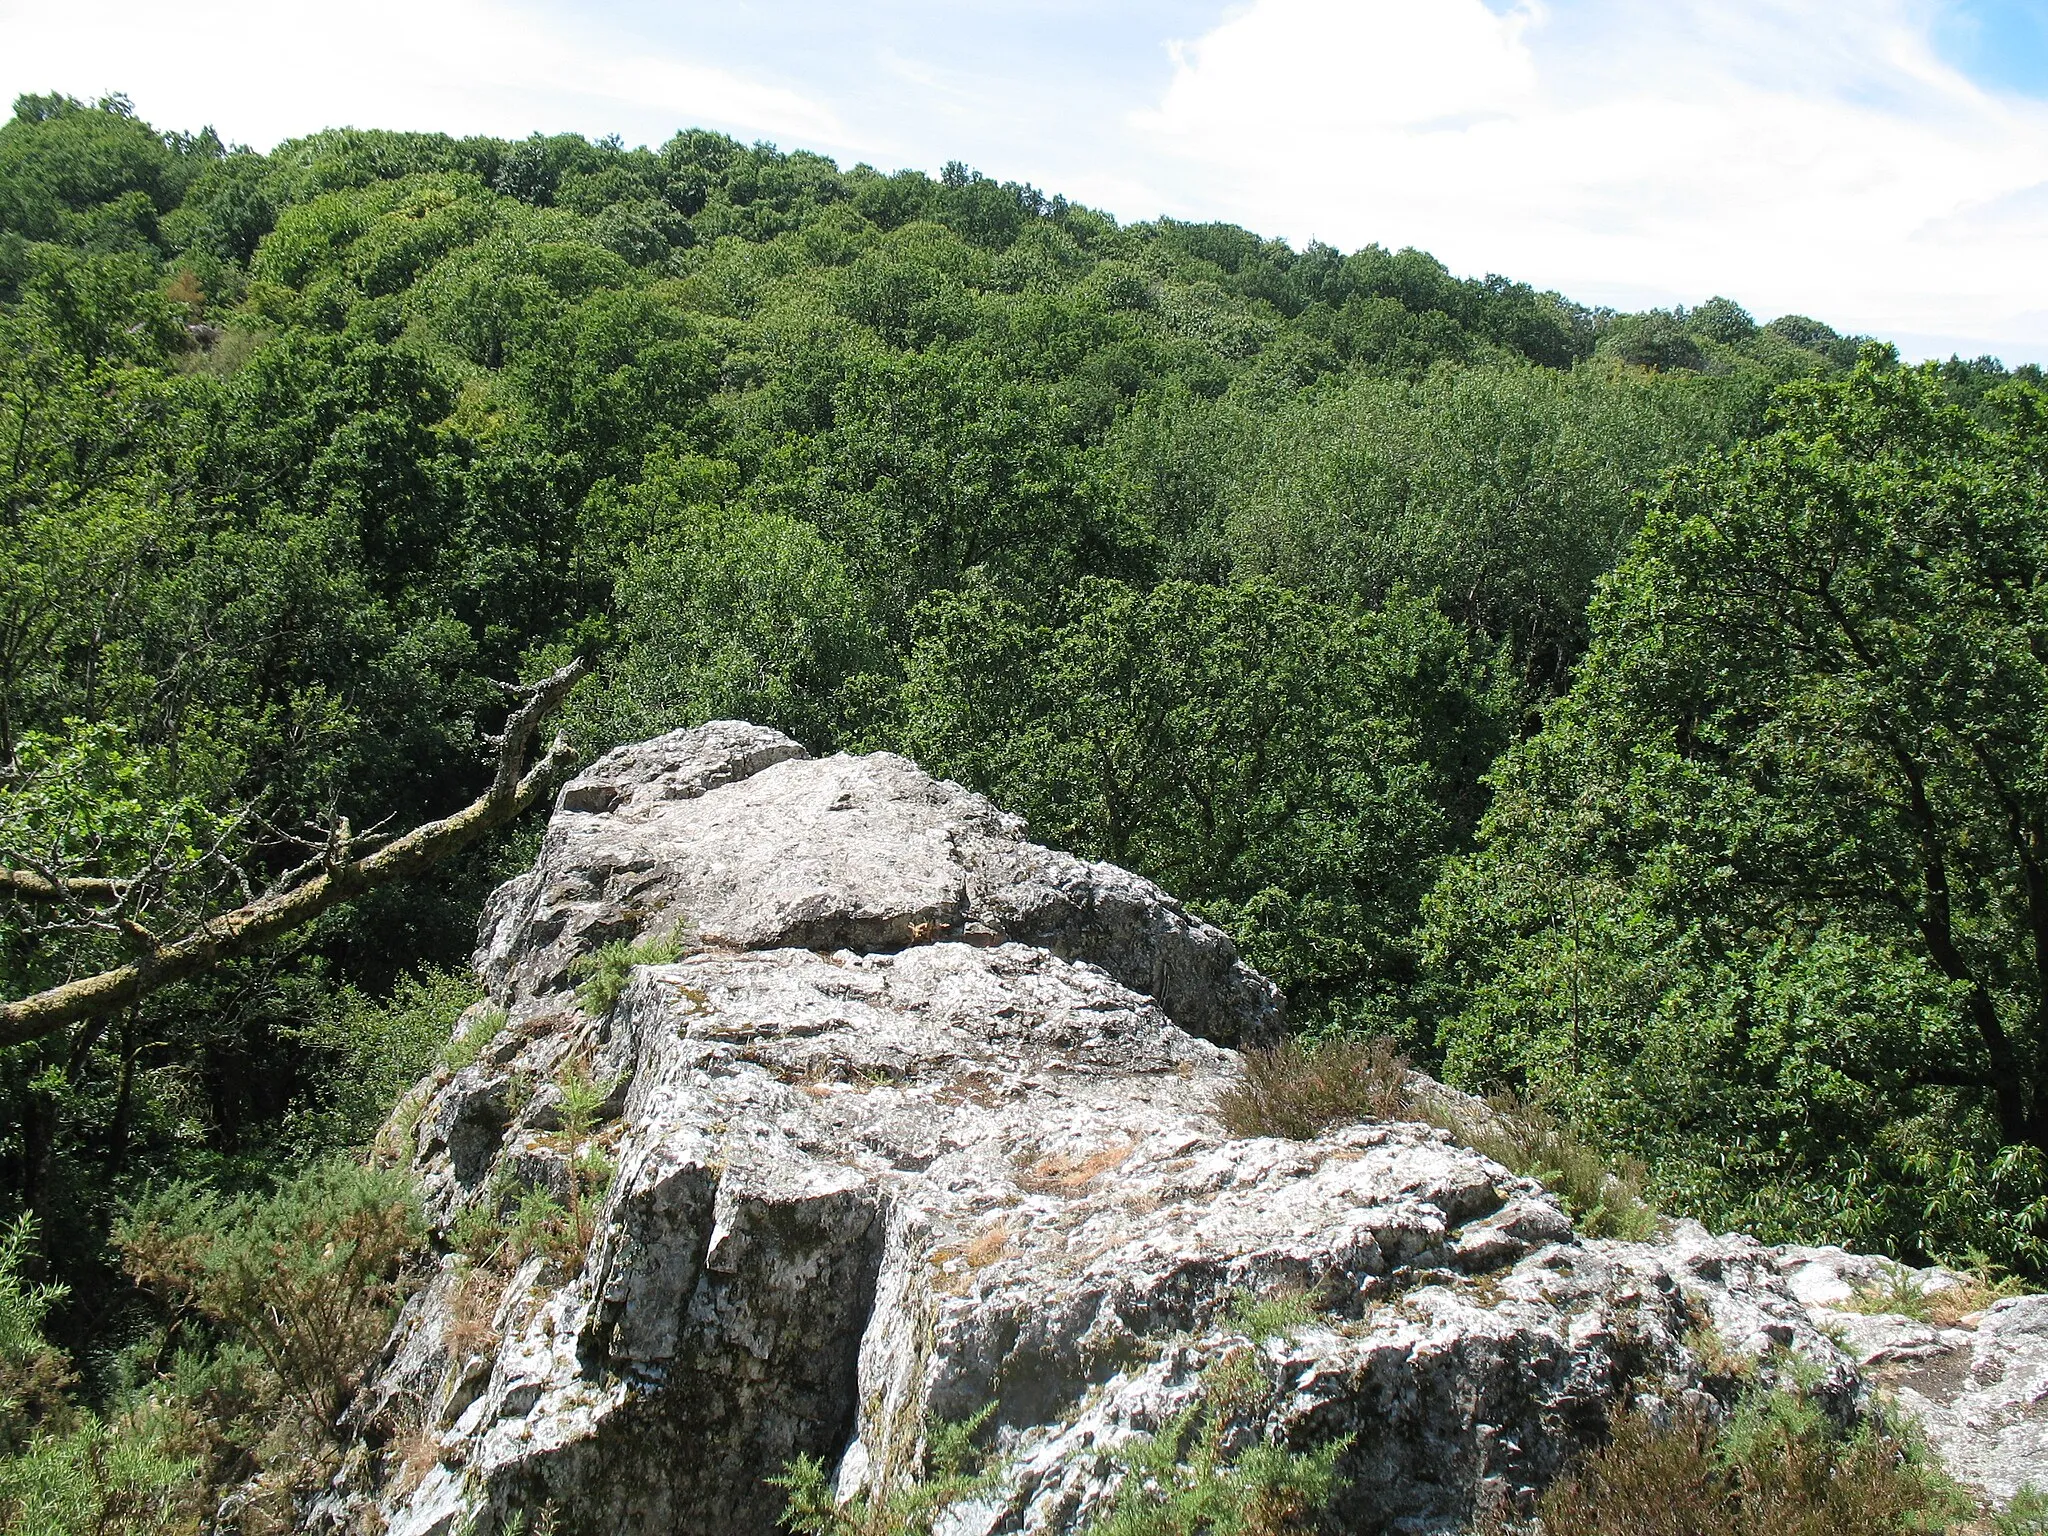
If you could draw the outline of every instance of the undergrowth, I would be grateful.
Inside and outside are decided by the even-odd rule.
[[[1846,1430],[1804,1394],[1756,1389],[1743,1398],[1724,1425],[1682,1409],[1661,1423],[1641,1413],[1616,1412],[1607,1445],[1587,1455],[1542,1497],[1538,1506],[1542,1530],[1550,1536],[1901,1536],[1942,1531],[1971,1514],[1969,1502],[1913,1441],[1872,1422]]]

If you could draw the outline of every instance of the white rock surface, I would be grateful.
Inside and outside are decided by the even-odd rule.
[[[1220,1044],[1274,1029],[1278,1000],[1219,934],[1137,876],[1031,846],[1016,819],[890,755],[812,761],[774,732],[723,722],[613,754],[564,790],[535,871],[503,887],[486,912],[479,961],[507,1018],[470,1066],[420,1085],[396,1118],[439,1232],[515,1206],[524,1187],[569,1194],[558,1082],[574,1071],[616,1085],[593,1139],[616,1166],[580,1252],[495,1275],[448,1255],[403,1313],[383,1365],[352,1411],[357,1448],[312,1527],[486,1536],[551,1504],[569,1531],[767,1536],[781,1506],[772,1478],[797,1453],[820,1457],[848,1493],[915,1473],[927,1425],[994,1405],[1000,1486],[947,1519],[951,1535],[1080,1530],[1114,1493],[1117,1446],[1195,1403],[1217,1361],[1250,1350],[1262,1386],[1235,1402],[1229,1434],[1307,1448],[1343,1437],[1334,1514],[1345,1531],[1456,1531],[1483,1497],[1527,1502],[1621,1403],[1733,1390],[1701,1372],[1732,1353],[1774,1365],[1797,1355],[1845,1415],[1867,1392],[1858,1361],[1889,1372],[1958,1468],[2007,1493],[2038,1450],[2048,1371],[2048,1311],[2008,1302],[1972,1337],[1831,1313],[1864,1273],[1838,1250],[1774,1250],[1682,1223],[1659,1245],[1582,1241],[1543,1189],[1419,1123],[1355,1124],[1306,1142],[1229,1138],[1211,1111],[1237,1062]],[[690,948],[676,963],[638,968],[607,1018],[586,1017],[567,988],[572,961],[601,942],[650,932],[678,934]],[[1310,1321],[1251,1341],[1233,1299],[1293,1292],[1308,1298]]]

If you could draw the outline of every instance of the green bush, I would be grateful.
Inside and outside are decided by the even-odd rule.
[[[768,1480],[785,1491],[786,1501],[780,1524],[798,1536],[931,1536],[944,1511],[988,1487],[991,1478],[986,1456],[973,1442],[997,1409],[992,1403],[960,1424],[934,1422],[927,1426],[926,1475],[880,1492],[864,1492],[841,1503],[820,1460],[803,1454],[791,1460],[781,1475]]]
[[[410,1183],[394,1174],[335,1157],[315,1165],[268,1196],[229,1198],[188,1183],[170,1186],[137,1200],[116,1224],[115,1241],[136,1280],[177,1304],[189,1307],[255,1349],[265,1361],[277,1399],[303,1433],[319,1443],[332,1435],[337,1416],[384,1340],[403,1291],[402,1266],[424,1242],[424,1228]]]
[[[304,1139],[324,1148],[366,1145],[397,1100],[451,1051],[475,1040],[474,1051],[487,1041],[492,1031],[469,1030],[461,1043],[450,1040],[455,1022],[482,994],[471,973],[431,968],[399,978],[388,998],[377,1000],[353,986],[343,986],[325,1000],[321,1016],[302,1034],[332,1062],[320,1075],[319,1102],[305,1110],[302,1125]]]
[[[109,1424],[74,1407],[65,1394],[74,1381],[64,1354],[49,1343],[42,1330],[48,1308],[63,1295],[59,1286],[29,1284],[22,1274],[33,1240],[33,1224],[24,1216],[0,1231],[0,1528],[13,1536],[94,1536],[107,1531],[137,1536],[168,1529],[187,1509],[196,1464],[173,1444],[174,1419],[147,1404]]]
[[[1155,1435],[1138,1437],[1117,1451],[1125,1469],[1110,1513],[1089,1526],[1088,1536],[1305,1536],[1318,1528],[1330,1492],[1336,1460],[1349,1445],[1349,1436],[1303,1453],[1261,1441],[1234,1455],[1224,1448],[1231,1427],[1263,1418],[1272,1393],[1250,1350],[1239,1349],[1206,1371],[1201,1395]]]

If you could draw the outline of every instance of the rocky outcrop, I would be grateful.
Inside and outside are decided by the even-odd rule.
[[[799,1453],[823,1460],[848,1495],[914,1474],[930,1427],[988,1410],[1001,1478],[948,1517],[952,1534],[1082,1530],[1114,1494],[1120,1445],[1204,1401],[1222,1361],[1257,1382],[1231,1399],[1229,1435],[1305,1449],[1338,1441],[1336,1511],[1344,1530],[1457,1530],[1480,1503],[1526,1503],[1620,1403],[1701,1401],[1731,1357],[1799,1367],[1846,1414],[1877,1365],[1828,1333],[1827,1250],[1778,1251],[1682,1225],[1658,1245],[1583,1241],[1546,1191],[1422,1123],[1353,1124],[1306,1142],[1228,1137],[1211,1110],[1238,1067],[1228,1046],[1275,1030],[1279,1000],[1220,934],[1131,873],[1030,845],[1018,820],[888,754],[813,760],[773,731],[719,722],[609,755],[563,791],[535,869],[498,891],[485,916],[478,961],[494,997],[465,1020],[475,1060],[420,1085],[386,1133],[417,1172],[445,1257],[405,1310],[383,1363],[351,1412],[355,1448],[314,1526],[484,1536],[547,1506],[572,1530],[745,1536],[774,1530],[783,1492],[771,1481]],[[677,958],[639,967],[600,1016],[576,1000],[576,961],[607,942],[672,939]],[[1921,1395],[1957,1420],[2039,1393],[2038,1360]],[[1975,1339],[2034,1338],[2048,1317],[2026,1303],[1994,1311]]]

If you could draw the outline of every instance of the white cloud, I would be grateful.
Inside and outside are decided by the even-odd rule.
[[[1826,6],[1777,0],[1620,0],[1557,9],[1531,1],[1502,12],[1473,0],[1259,0],[1177,54],[1175,77],[1157,107],[1132,118],[1183,208],[1299,238],[1422,245],[1459,270],[1501,270],[1590,298],[1728,293],[1765,315],[1803,309],[1847,327],[1946,338],[1996,337],[2048,349],[2048,329],[2032,291],[2048,263],[2048,107],[1986,93],[1940,61],[1928,40],[1926,7],[1899,0],[1841,0]]]
[[[86,95],[125,87],[148,119],[170,125],[216,124],[223,136],[264,147],[325,125],[397,127],[522,137],[534,130],[578,130],[660,142],[679,127],[703,125],[826,145],[843,144],[846,134],[830,108],[788,87],[602,32],[595,17],[582,26],[489,0],[363,0],[338,8],[237,0],[197,0],[172,10],[141,0],[94,0],[62,6],[6,0],[0,4],[0,30],[7,38],[5,76],[19,88]]]

